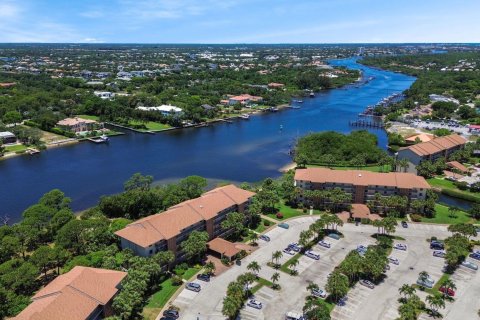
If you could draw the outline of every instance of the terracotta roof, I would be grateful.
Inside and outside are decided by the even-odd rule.
[[[118,286],[123,279],[128,274],[124,272],[76,266],[69,272],[59,276],[32,297],[33,302],[17,316],[12,319],[19,320],[29,319],[32,320],[59,320],[63,319],[76,320],[81,320],[88,319],[98,306],[107,304],[118,291]]]
[[[362,204],[352,204],[351,207],[352,218],[368,219],[370,214],[370,210],[366,205]]]
[[[208,248],[211,250],[230,258],[234,256],[240,252],[241,250],[236,247],[234,243],[228,241],[221,238],[216,238],[208,242]]]
[[[458,170],[462,172],[467,172],[469,171],[467,167],[457,161],[449,161],[451,162],[447,162],[447,165]]]
[[[420,141],[421,142],[427,142],[432,140],[435,136],[431,134],[423,133],[419,134],[416,134],[411,136],[407,138],[405,138],[405,141],[414,143],[415,141],[416,143],[417,137]]]
[[[418,144],[405,148],[410,150],[418,155],[422,156],[426,156],[447,150],[457,146],[464,145],[467,141],[466,139],[456,134],[452,134],[447,136],[439,137],[427,142],[418,143]]]
[[[295,180],[309,181],[315,183],[333,183],[348,184],[366,186],[374,185],[387,186],[407,189],[414,188],[431,188],[423,177],[417,176],[411,173],[392,172],[390,173],[380,173],[361,170],[333,170],[326,168],[308,168],[306,169],[297,169],[295,173]]]
[[[219,212],[235,205],[239,205],[248,201],[255,193],[248,191],[239,188],[233,185],[226,186],[217,188],[210,191],[197,198],[183,202],[170,208],[164,212],[144,218],[135,222],[116,232],[116,235],[145,248],[162,240],[167,240],[181,233],[182,230],[196,223],[214,218]]]

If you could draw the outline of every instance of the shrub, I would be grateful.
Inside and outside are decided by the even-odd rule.
[[[179,276],[178,275],[174,275],[173,277],[172,275],[172,284],[176,286],[181,285],[183,283],[183,279]]]
[[[468,189],[468,185],[467,182],[461,181],[463,182],[457,181],[455,181],[454,184],[456,186],[461,190],[464,190]]]
[[[307,208],[303,208],[302,212],[303,210],[303,213],[307,213]]]
[[[263,222],[264,226],[268,226],[267,227],[271,225],[271,222],[268,220],[264,220]]]
[[[418,214],[413,214],[409,217],[411,217],[412,221],[416,222],[420,222],[422,220],[422,216]]]
[[[370,224],[370,219],[364,218],[362,218],[361,221],[362,224],[366,224],[366,225]]]
[[[280,212],[276,214],[276,217],[279,219],[283,219],[284,217],[282,213]]]
[[[229,266],[230,264],[230,260],[228,258],[224,257],[222,257],[221,260],[222,264],[226,265],[224,266]]]

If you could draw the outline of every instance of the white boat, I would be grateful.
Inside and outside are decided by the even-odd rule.
[[[246,114],[242,114],[240,117],[247,120],[250,118],[250,115]]]
[[[302,107],[293,105],[290,107],[293,109],[299,109]]]

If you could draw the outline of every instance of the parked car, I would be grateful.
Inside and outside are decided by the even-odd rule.
[[[346,300],[347,302],[348,298],[347,296],[340,298],[337,303],[338,306],[345,306],[346,304]]]
[[[198,292],[202,289],[201,288],[200,284],[192,282],[190,282],[186,284],[186,289],[193,291]]]
[[[371,281],[367,280],[360,280],[360,284],[367,287],[371,289],[373,289],[375,286]]]
[[[324,299],[327,297],[327,293],[324,290],[320,289],[313,289],[311,292],[313,296],[318,297]]]
[[[171,317],[176,319],[179,317],[179,313],[178,310],[172,309],[168,309],[163,312],[163,316],[167,317]]]
[[[177,319],[177,318],[169,316],[164,316],[159,319],[161,320],[173,320]]]
[[[305,252],[305,256],[309,257],[313,259],[318,260],[320,259],[320,255],[317,253],[313,251],[309,250]]]
[[[439,250],[443,250],[444,248],[444,244],[440,242],[436,241],[432,241],[430,244],[430,248],[432,249]]]
[[[300,252],[300,250],[304,247],[300,245],[299,245],[296,243],[292,243],[288,245],[289,248],[296,252]]]
[[[247,306],[249,306],[256,309],[262,309],[263,306],[262,303],[254,299],[250,299],[247,303]]]
[[[450,288],[447,288],[443,286],[439,288],[439,291],[451,297],[454,297],[455,295],[455,291]]]
[[[428,288],[433,288],[433,283],[432,283],[428,281],[423,281],[420,279],[418,279],[416,283],[421,286]]]
[[[294,311],[288,311],[285,316],[285,320],[304,320],[304,318],[302,314],[298,312]]]
[[[279,224],[278,225],[278,226],[285,229],[289,229],[289,224],[285,223],[281,223]]]
[[[396,258],[392,257],[388,257],[388,261],[393,264],[398,265],[399,265],[399,260]]]
[[[339,237],[341,236],[335,233],[331,233],[327,235],[329,237],[336,240],[340,240],[341,237]]]
[[[468,256],[470,257],[477,260],[480,260],[480,253],[472,253]]]
[[[357,251],[367,251],[368,248],[366,246],[362,245],[358,245],[357,247]]]
[[[318,246],[319,245],[326,248],[330,248],[331,246],[331,244],[329,242],[322,240],[318,242]]]
[[[433,251],[433,256],[438,257],[444,258],[446,254],[446,252],[442,250],[437,250]]]
[[[197,277],[198,280],[203,280],[201,281],[209,282],[211,277],[209,274],[203,273],[202,274],[198,274]]]
[[[407,249],[407,245],[405,244],[398,243],[394,245],[394,248],[398,250],[406,251]]]
[[[464,261],[460,264],[463,266],[473,270],[478,270],[478,265],[470,261],[466,260],[467,261]]]
[[[402,221],[401,224],[403,228],[408,228],[408,225],[406,221]]]
[[[264,241],[269,242],[271,240],[269,236],[265,235],[260,235],[259,238],[260,239]]]
[[[289,247],[288,247],[284,249],[283,248],[283,252],[289,255],[295,255],[295,251]]]

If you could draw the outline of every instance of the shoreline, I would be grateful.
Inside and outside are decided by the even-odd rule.
[[[296,168],[297,166],[298,165],[294,162],[292,162],[290,163],[285,165],[278,169],[280,170],[277,171],[284,173],[285,173],[291,170]]]

